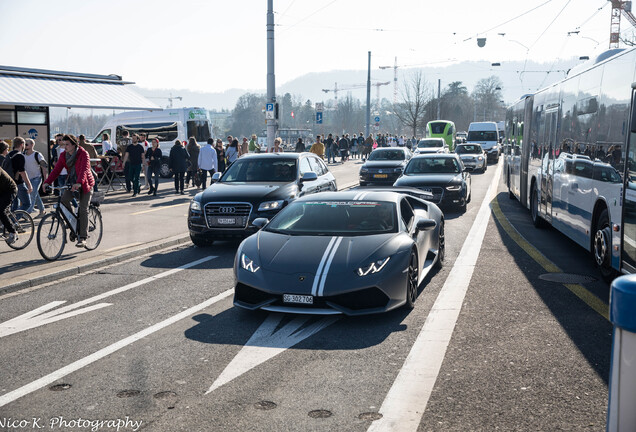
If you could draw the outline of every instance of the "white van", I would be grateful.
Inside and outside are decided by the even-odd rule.
[[[486,152],[488,161],[494,160],[496,163],[498,160],[501,152],[500,148],[498,128],[496,122],[471,122],[468,129],[467,143],[475,143],[480,144],[484,151]]]
[[[199,145],[203,146],[211,136],[210,122],[207,111],[202,108],[179,108],[156,111],[129,111],[114,115],[103,127],[92,142],[101,143],[104,132],[109,134],[112,143],[120,143],[123,131],[127,130],[131,136],[134,133],[145,133],[148,142],[158,137],[163,156],[163,161],[160,176],[166,178],[172,177],[168,167],[168,158],[170,150],[177,139],[187,142],[189,137],[195,137]]]

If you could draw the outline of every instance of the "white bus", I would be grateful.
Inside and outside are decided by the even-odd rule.
[[[632,84],[636,78],[636,49],[610,51],[569,73],[566,79],[534,94],[525,96],[506,112],[506,148],[505,179],[511,199],[516,197],[530,212],[534,226],[549,224],[591,252],[595,264],[599,267],[604,278],[608,281],[618,273],[636,273],[636,158],[629,146],[635,135],[629,131],[636,129],[636,122],[632,121],[633,93]]]
[[[104,132],[109,134],[112,143],[120,143],[123,130],[129,131],[130,136],[134,133],[145,133],[148,142],[158,137],[163,156],[163,161],[160,175],[165,178],[172,176],[168,168],[168,158],[170,150],[174,143],[178,139],[187,143],[189,137],[195,137],[199,145],[203,146],[211,136],[210,122],[207,111],[202,108],[180,108],[155,111],[129,111],[114,115],[103,127],[92,142],[101,143]]]

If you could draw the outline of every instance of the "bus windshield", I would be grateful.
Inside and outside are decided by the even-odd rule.
[[[187,123],[187,138],[194,137],[197,142],[206,142],[211,137],[210,132],[209,124],[207,120],[188,120]]]

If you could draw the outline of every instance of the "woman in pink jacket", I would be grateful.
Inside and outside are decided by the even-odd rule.
[[[88,210],[95,181],[91,171],[90,162],[90,158],[88,152],[79,146],[77,138],[73,135],[65,135],[62,139],[62,143],[64,150],[59,157],[57,162],[53,170],[44,182],[43,186],[46,187],[53,183],[63,169],[66,169],[68,174],[66,184],[72,186],[70,190],[64,190],[61,201],[66,207],[70,209],[70,203],[73,198],[73,192],[79,191],[79,208],[77,233],[79,233],[77,247],[82,248],[86,246],[86,240],[88,236]]]

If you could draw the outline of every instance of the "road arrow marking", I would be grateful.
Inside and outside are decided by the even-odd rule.
[[[237,355],[230,363],[216,380],[205,394],[208,394],[225,384],[272,358],[337,321],[339,317],[332,316],[323,318],[305,327],[301,328],[310,318],[306,317],[298,317],[278,329],[284,314],[271,314],[256,331]]]
[[[51,310],[67,302],[65,301],[54,301],[19,316],[11,319],[0,324],[0,338],[78,315],[103,308],[112,305],[111,303],[100,303],[89,306],[85,306],[113,295],[121,293],[131,289],[168,276],[218,257],[214,256],[209,256],[195,261],[127,285],[55,310]]]

